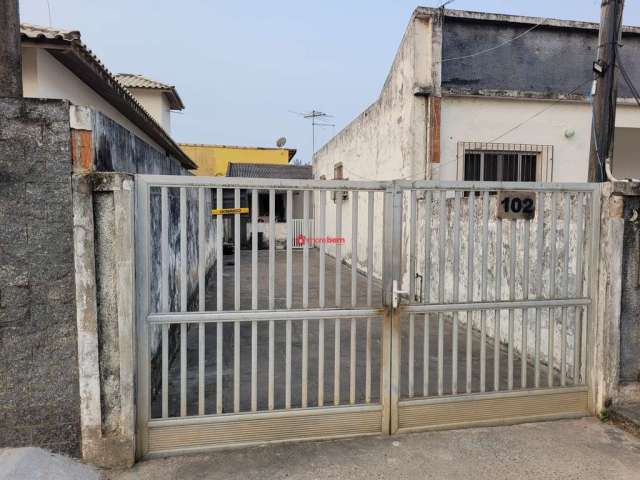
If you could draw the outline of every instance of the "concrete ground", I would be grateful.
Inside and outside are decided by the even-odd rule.
[[[139,463],[131,470],[106,472],[110,480],[149,479],[214,480],[279,479],[454,479],[469,480],[530,479],[534,480],[557,479],[605,479],[628,480],[640,478],[640,440],[609,424],[604,424],[593,418],[499,427],[396,435],[389,437],[374,437],[276,445],[150,460]]]

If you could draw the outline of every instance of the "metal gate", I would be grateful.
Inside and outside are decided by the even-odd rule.
[[[138,331],[138,453],[144,456],[271,442],[388,433],[404,430],[442,428],[585,415],[589,410],[589,344],[598,244],[600,195],[597,184],[306,181],[137,175],[136,260]],[[535,195],[535,218],[528,220],[502,220],[495,217],[501,191]],[[302,211],[303,247],[294,250],[292,211]],[[240,227],[243,214],[251,239],[250,248],[242,250]],[[235,230],[233,250],[224,247],[225,225]],[[258,248],[259,224],[268,247]]]

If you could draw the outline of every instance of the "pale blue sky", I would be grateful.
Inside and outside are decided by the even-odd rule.
[[[273,146],[278,137],[287,136],[287,147],[298,148],[299,159],[311,160],[311,125],[290,112],[317,109],[333,114],[336,127],[318,129],[317,148],[376,99],[412,11],[419,4],[408,0],[239,1],[169,0],[101,0],[49,0],[53,26],[80,30],[84,41],[103,61],[111,71],[136,73],[176,85],[187,109],[182,113],[172,115],[173,135],[180,142]],[[455,0],[449,8],[581,20],[598,21],[600,0]],[[47,0],[20,0],[22,21],[45,25],[49,24]],[[640,26],[640,2],[627,0],[623,23]],[[423,1],[424,6],[438,6],[441,2]]]

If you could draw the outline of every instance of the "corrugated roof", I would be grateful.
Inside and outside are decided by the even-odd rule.
[[[53,40],[60,40],[71,41],[75,40],[80,41],[81,36],[79,31],[75,30],[70,30],[56,29],[48,27],[39,26],[28,23],[21,23],[21,33],[31,38],[37,38]]]
[[[231,177],[260,178],[299,179],[304,180],[313,178],[312,165],[293,165],[271,164],[243,163],[229,163],[227,170],[226,176]]]
[[[181,149],[171,137],[144,108],[127,89],[118,82],[115,77],[89,48],[81,42],[81,35],[79,31],[63,30],[23,23],[21,27],[22,41],[37,45],[46,50],[106,100],[113,105],[130,120],[169,153],[175,157],[187,169],[193,169],[197,166]]]
[[[131,88],[152,89],[164,91],[168,98],[171,110],[182,110],[185,108],[183,103],[177,92],[175,86],[167,84],[136,74],[121,73],[114,76],[125,88]]]

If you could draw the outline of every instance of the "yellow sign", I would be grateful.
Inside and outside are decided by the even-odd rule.
[[[214,215],[219,215],[240,214],[248,214],[249,212],[249,208],[226,208],[222,209],[215,209],[211,210],[211,214]]]

